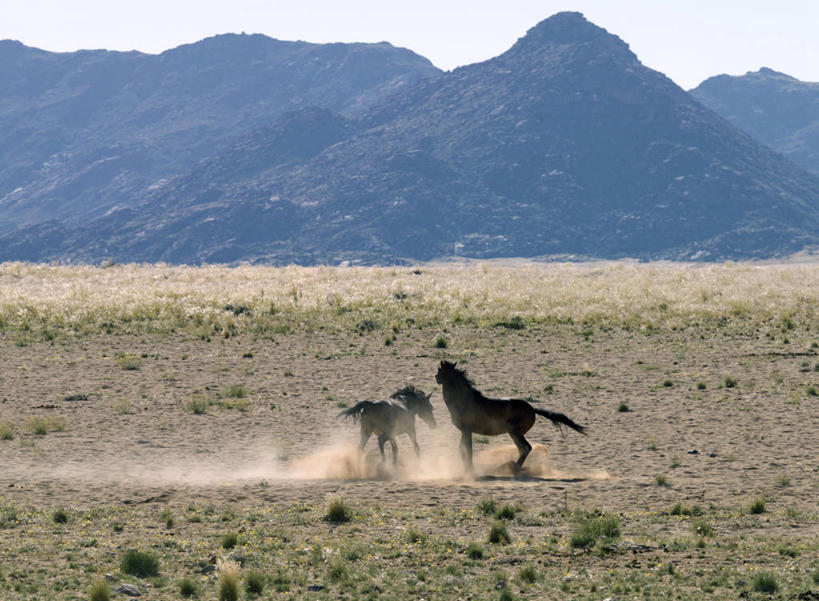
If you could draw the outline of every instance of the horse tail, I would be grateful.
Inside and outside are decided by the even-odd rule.
[[[337,417],[351,418],[355,422],[359,420],[364,410],[375,403],[371,401],[361,401],[354,406],[350,408],[340,412]]]
[[[552,421],[554,425],[561,427],[561,425],[565,425],[577,431],[582,434],[586,434],[584,427],[577,424],[564,414],[532,407],[536,413]]]

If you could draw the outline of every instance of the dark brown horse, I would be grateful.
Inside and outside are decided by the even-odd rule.
[[[363,401],[348,409],[339,413],[339,417],[351,418],[355,421],[360,421],[361,433],[359,448],[362,452],[371,435],[375,433],[378,437],[379,448],[383,461],[385,442],[390,441],[393,455],[393,464],[397,463],[398,448],[395,438],[401,434],[407,434],[412,442],[417,456],[420,456],[420,449],[416,439],[415,424],[416,414],[432,428],[436,427],[432,406],[429,400],[431,394],[427,395],[413,386],[407,386],[392,394],[389,400]]]
[[[444,400],[449,411],[454,425],[461,431],[460,449],[465,468],[470,474],[472,470],[472,434],[493,435],[509,434],[521,454],[515,464],[515,471],[519,472],[532,447],[523,435],[535,424],[536,415],[540,415],[550,420],[558,427],[564,424],[579,432],[584,434],[584,427],[580,426],[563,414],[535,408],[524,399],[496,399],[488,398],[481,393],[466,376],[465,371],[457,368],[455,363],[442,360],[435,380],[442,385]]]

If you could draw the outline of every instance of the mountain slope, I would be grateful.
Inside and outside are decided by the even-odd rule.
[[[221,35],[154,55],[132,52],[84,51],[69,53],[44,52],[12,41],[0,41],[0,187],[0,231],[53,218],[79,224],[120,204],[128,205],[149,193],[151,186],[225,147],[241,133],[267,125],[287,111],[315,105],[341,112],[356,112],[423,78],[440,73],[427,60],[407,50],[381,44],[314,44],[278,41],[259,35]]]
[[[819,176],[819,83],[802,82],[788,75],[765,68],[737,77],[719,75],[708,79],[689,92],[704,104],[724,117],[730,122],[813,173]]]
[[[560,13],[538,24],[501,56],[423,81],[356,114],[342,117],[330,111],[297,111],[157,187],[152,194],[130,209],[112,212],[80,228],[57,223],[34,227],[0,238],[0,257],[92,260],[239,261],[330,263],[346,260],[366,263],[429,259],[456,254],[477,257],[563,255],[689,259],[720,259],[782,256],[819,243],[819,181],[708,110],[664,76],[643,66],[623,41],[574,13]],[[289,140],[317,139],[310,149],[291,153]]]

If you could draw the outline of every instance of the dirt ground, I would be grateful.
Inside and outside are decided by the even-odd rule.
[[[548,510],[566,505],[615,511],[665,508],[676,501],[726,507],[743,507],[761,495],[768,495],[771,507],[816,511],[819,414],[814,386],[819,385],[819,359],[809,337],[782,341],[715,333],[703,338],[696,331],[653,334],[613,331],[582,332],[570,326],[519,329],[463,327],[446,332],[447,348],[435,348],[434,333],[408,330],[387,347],[380,333],[293,333],[267,340],[238,337],[208,341],[178,337],[105,336],[17,345],[9,340],[0,341],[0,423],[10,424],[14,439],[0,441],[0,496],[10,503],[49,507],[154,501],[177,506],[199,501],[248,505],[264,503],[323,502],[330,494],[387,506],[471,507],[486,495]],[[499,467],[516,453],[506,437],[475,439],[478,478],[464,478],[457,453],[458,435],[452,426],[434,375],[441,358],[458,360],[478,387],[489,396],[533,397],[539,406],[564,413],[587,428],[588,436],[556,429],[540,419],[528,436],[535,445],[525,478],[512,478]],[[433,431],[418,420],[421,461],[415,461],[408,438],[399,439],[399,468],[379,464],[375,439],[370,440],[366,459],[356,458],[357,425],[337,419],[338,411],[360,400],[382,398],[410,383],[430,393],[440,428]],[[41,418],[49,431],[45,435],[33,433],[35,418]],[[193,401],[205,407],[203,414],[192,411]]]

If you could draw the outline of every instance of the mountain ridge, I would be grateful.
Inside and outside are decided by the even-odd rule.
[[[454,255],[482,258],[532,256],[707,260],[780,257],[819,244],[819,181],[713,113],[662,74],[643,66],[624,41],[575,13],[559,14],[538,24],[498,57],[418,80],[395,95],[384,95],[367,107],[342,114],[332,109],[297,108],[269,126],[247,134],[155,187],[139,201],[76,226],[44,222],[0,237],[0,256],[39,260],[116,261],[319,263],[355,262],[364,264],[427,260]],[[316,141],[293,153],[299,139]]]

